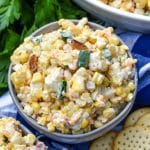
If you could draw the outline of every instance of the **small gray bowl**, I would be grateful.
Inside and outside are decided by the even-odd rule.
[[[25,113],[24,114],[23,109],[20,103],[18,97],[17,99],[16,93],[11,81],[11,73],[13,72],[12,68],[12,64],[10,64],[8,75],[8,83],[10,94],[15,104],[18,109],[20,114],[34,129],[38,130],[41,134],[45,135],[50,138],[59,142],[68,143],[73,144],[80,143],[92,140],[101,136],[112,129],[116,126],[127,116],[131,109],[134,103],[135,98],[137,90],[137,81],[138,81],[136,68],[134,68],[134,79],[135,85],[136,87],[134,92],[134,96],[131,102],[129,102],[121,112],[113,119],[100,128],[92,130],[92,131],[82,134],[75,134],[77,135],[69,134],[64,134],[56,132],[49,132],[47,128],[38,124],[34,119],[30,117]],[[53,23],[48,24],[35,31],[32,35],[33,36],[35,36],[46,33],[51,32],[58,29],[59,27],[57,22],[53,22]],[[100,25],[90,22],[88,23],[92,29],[104,29],[104,27]],[[78,20],[71,20],[75,23],[78,23]],[[130,50],[128,53],[131,58],[132,56],[130,52]],[[121,42],[123,43],[122,40]]]

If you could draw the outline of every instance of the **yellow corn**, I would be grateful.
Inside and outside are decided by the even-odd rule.
[[[50,122],[51,123],[48,123],[47,127],[50,132],[54,132],[55,130],[55,128],[54,124]]]
[[[89,120],[88,119],[84,119],[81,124],[81,128],[83,129],[87,127],[89,124]]]
[[[128,95],[126,99],[127,102],[130,102],[133,98],[133,94],[131,93],[129,94]]]
[[[104,79],[104,75],[101,74],[97,72],[95,72],[92,78],[92,80],[95,84],[99,85],[102,84],[102,83]]]
[[[43,81],[43,77],[42,77],[41,73],[37,72],[33,74],[32,81],[31,80],[32,83],[41,82]]]
[[[25,143],[29,145],[33,145],[35,143],[36,139],[36,137],[32,134],[28,134],[28,135],[24,137]]]
[[[106,108],[103,112],[104,117],[108,118],[112,118],[114,116],[115,112],[116,111],[112,108]]]
[[[38,119],[38,123],[41,125],[46,125],[47,117],[45,116],[40,117]]]
[[[130,91],[133,91],[135,88],[135,86],[133,82],[129,82],[128,87]]]
[[[118,96],[122,95],[125,91],[123,87],[118,87],[117,89],[116,87],[115,94]]]
[[[111,98],[110,101],[114,104],[118,104],[121,99],[121,97],[113,97],[115,98]]]
[[[97,40],[94,36],[89,36],[88,39],[89,42],[93,44],[95,44]]]
[[[40,110],[40,106],[38,102],[32,102],[31,105],[35,113],[36,113]]]
[[[102,126],[104,126],[102,125],[104,124],[99,121],[95,121],[94,124],[95,129],[96,128],[100,128]]]

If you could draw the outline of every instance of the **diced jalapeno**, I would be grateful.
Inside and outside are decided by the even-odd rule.
[[[83,67],[87,68],[89,63],[90,56],[90,52],[85,50],[81,50],[79,54],[77,65],[79,67]]]
[[[60,32],[60,33],[64,40],[71,39],[73,38],[73,36],[71,32]]]
[[[57,93],[57,99],[62,100],[64,98],[64,94],[67,90],[67,82],[64,80],[60,82]]]
[[[103,51],[103,54],[106,59],[110,61],[112,60],[112,56],[110,50],[107,48],[106,47]]]

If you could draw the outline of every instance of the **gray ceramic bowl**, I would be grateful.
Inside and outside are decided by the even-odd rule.
[[[101,3],[97,0],[74,0],[75,4],[76,3],[88,12],[100,19],[102,19],[107,22],[108,22],[112,25],[133,31],[146,33],[150,33],[150,16],[146,16],[123,11],[112,7],[105,4]]]
[[[74,143],[80,143],[92,140],[104,134],[109,131],[121,122],[127,115],[131,109],[133,105],[135,98],[137,89],[135,89],[134,94],[133,100],[129,103],[126,106],[115,118],[110,121],[100,128],[96,129],[93,130],[87,133],[74,135],[70,134],[64,134],[56,132],[54,132],[50,133],[47,129],[47,128],[38,124],[37,124],[36,120],[33,119],[23,112],[23,109],[16,95],[15,90],[13,86],[11,81],[10,76],[13,71],[12,70],[12,63],[9,68],[8,77],[8,82],[10,94],[21,115],[30,125],[41,133],[52,139],[60,142],[76,144]],[[55,30],[58,29],[59,26],[58,26],[57,22],[53,22],[55,23],[51,23],[44,26],[39,29],[32,34],[34,36],[36,36],[43,33],[47,33]],[[94,29],[103,29],[105,28],[97,24],[89,22],[90,27],[91,27]],[[135,71],[134,78],[135,84],[137,88],[137,72],[135,67]],[[79,22],[76,20],[75,20],[71,20],[75,23]],[[129,54],[132,58],[130,51]]]

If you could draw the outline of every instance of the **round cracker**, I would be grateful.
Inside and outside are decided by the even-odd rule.
[[[133,126],[135,127],[130,127],[126,128],[119,133],[114,142],[113,150],[150,150],[150,130],[149,128],[145,128],[140,126]]]
[[[136,123],[136,125],[146,127],[150,127],[150,113],[147,113],[142,116],[140,118]]]
[[[116,132],[110,131],[112,132],[110,132],[99,138],[92,142],[92,144],[91,144],[89,149],[92,150],[112,150],[112,145],[113,141],[116,136]]]
[[[130,126],[134,126],[141,116],[147,113],[150,113],[150,107],[148,108],[149,107],[145,108],[147,107],[143,108],[142,108],[135,111],[129,115],[125,122],[124,126],[125,128]]]

